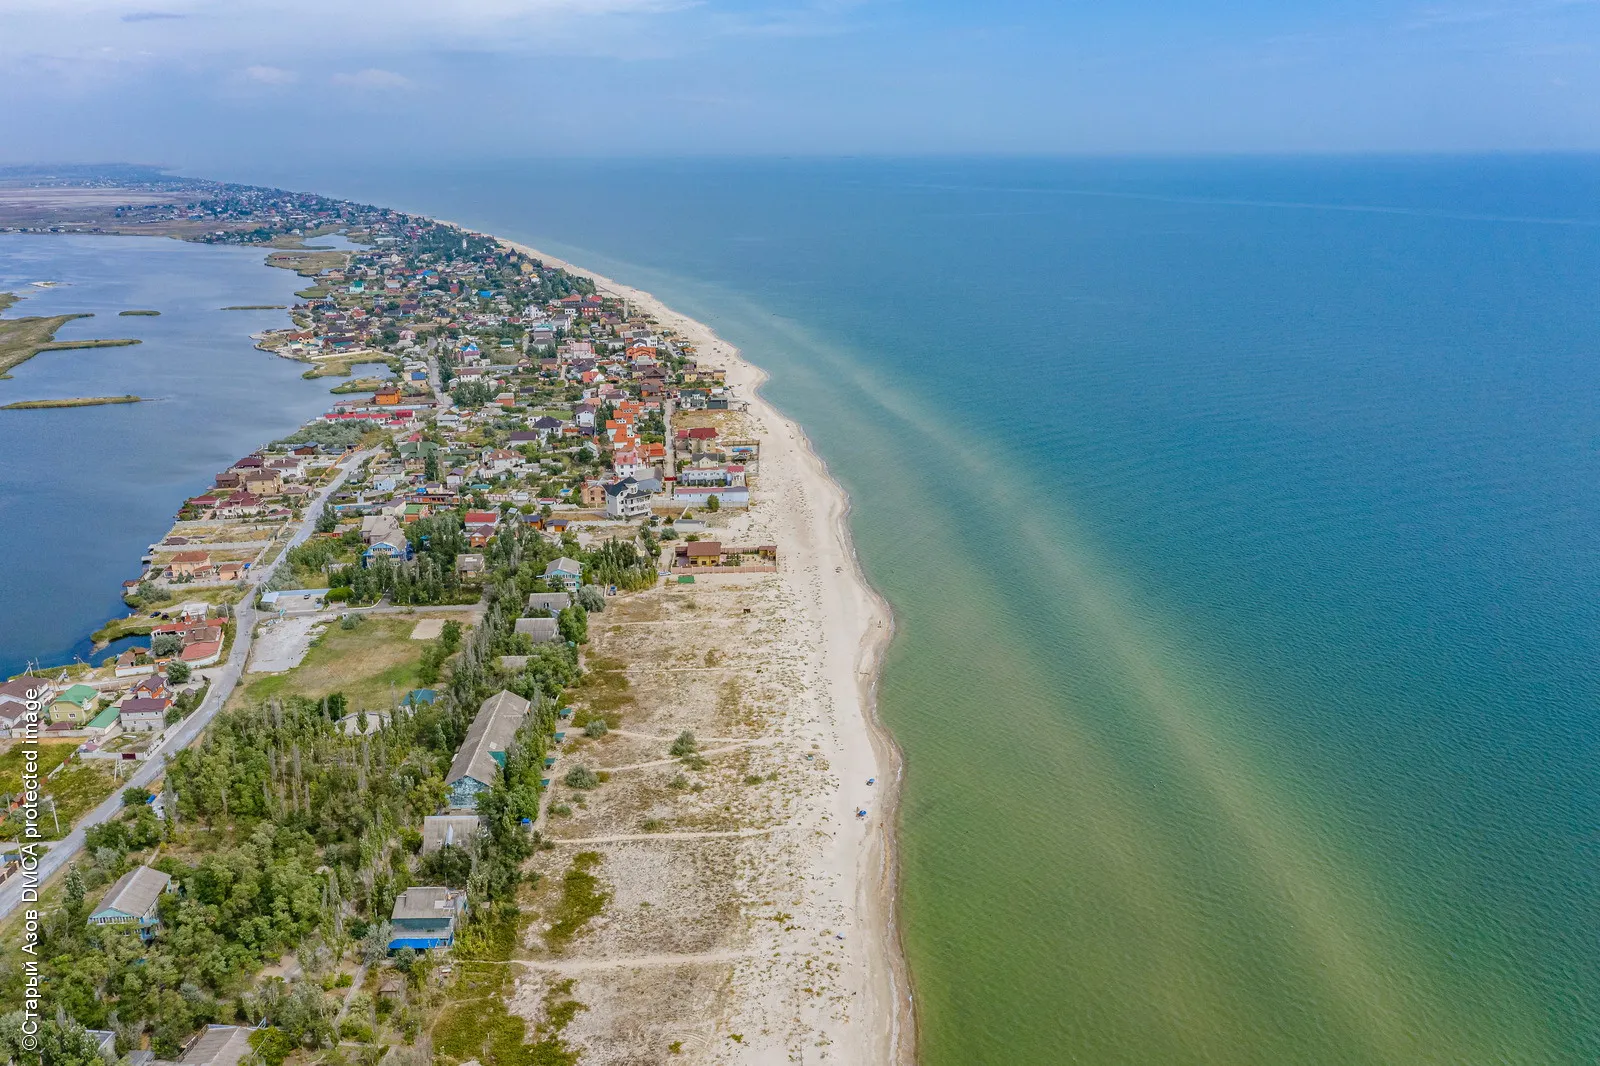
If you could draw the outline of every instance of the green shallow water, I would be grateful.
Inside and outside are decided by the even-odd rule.
[[[1600,164],[1592,158],[1456,160],[568,164],[301,178],[317,188],[439,214],[540,246],[655,293],[716,328],[772,373],[769,396],[802,423],[853,499],[852,527],[868,576],[893,604],[899,629],[882,678],[882,713],[908,756],[902,831],[904,928],[925,1063],[1588,1063],[1600,1061],[1600,724],[1600,541],[1600,311]]]

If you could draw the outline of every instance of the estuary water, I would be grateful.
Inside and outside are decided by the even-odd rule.
[[[151,401],[126,405],[0,412],[0,514],[9,558],[0,585],[0,677],[20,671],[29,661],[51,666],[92,655],[89,635],[109,618],[126,612],[120,601],[121,581],[137,577],[144,549],[164,536],[183,500],[210,488],[212,475],[247,453],[292,431],[330,405],[329,380],[302,380],[304,366],[255,349],[249,335],[290,323],[284,310],[223,311],[224,306],[289,305],[306,282],[291,271],[265,266],[265,250],[192,244],[163,238],[0,234],[0,290],[23,297],[5,317],[90,313],[95,317],[65,323],[55,339],[139,338],[136,346],[42,352],[0,380],[0,404],[24,400],[135,394]],[[159,310],[160,316],[119,316],[123,310]]]
[[[925,1063],[1201,1064],[1595,1063],[1600,1055],[1600,323],[1600,160],[1514,157],[1493,159],[1024,162],[529,163],[479,169],[243,175],[435,214],[536,245],[648,290],[713,326],[771,372],[770,398],[801,422],[853,498],[852,526],[869,577],[893,604],[899,627],[883,679],[881,711],[909,758],[902,828],[904,919]]]

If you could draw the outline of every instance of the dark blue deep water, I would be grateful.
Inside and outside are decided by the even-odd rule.
[[[0,289],[23,297],[5,316],[94,315],[64,324],[56,339],[139,337],[139,346],[42,352],[0,380],[0,404],[24,400],[133,394],[151,398],[146,404],[0,412],[0,521],[6,534],[7,562],[0,583],[0,676],[10,676],[31,661],[53,666],[92,654],[90,632],[127,609],[120,603],[121,581],[138,577],[145,548],[165,536],[182,501],[211,487],[212,474],[327,408],[329,382],[302,380],[303,366],[254,349],[250,334],[289,324],[287,311],[221,311],[223,307],[290,303],[305,281],[290,271],[265,266],[263,250],[198,245],[161,238],[0,234]],[[122,310],[158,310],[160,317],[121,317]]]

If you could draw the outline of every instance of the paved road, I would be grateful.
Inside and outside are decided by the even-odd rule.
[[[189,745],[211,721],[230,696],[249,657],[257,615],[254,605],[254,587],[268,580],[292,547],[299,545],[311,535],[326,502],[360,464],[378,452],[369,449],[346,461],[336,479],[311,503],[299,530],[273,563],[251,574],[249,594],[235,608],[236,636],[227,662],[212,675],[212,684],[202,705],[169,734],[126,782],[122,788],[147,786],[161,776],[168,758]],[[53,844],[39,863],[38,876],[41,885],[71,861],[84,846],[86,830],[112,819],[122,807],[121,788],[83,818],[65,838]],[[9,915],[20,904],[24,879],[19,873],[0,885],[0,920]]]

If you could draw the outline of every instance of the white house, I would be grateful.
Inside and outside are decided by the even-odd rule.
[[[608,517],[616,519],[629,519],[649,515],[651,510],[649,494],[641,490],[636,479],[632,475],[604,486],[606,498],[605,510]]]

